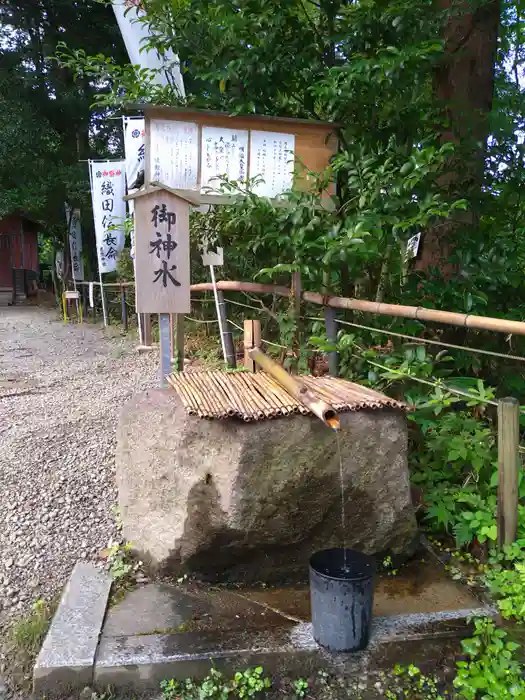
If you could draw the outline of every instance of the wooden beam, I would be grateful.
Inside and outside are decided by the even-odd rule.
[[[503,398],[498,403],[498,502],[497,513],[498,543],[500,547],[511,544],[516,540],[518,521],[518,480],[520,463],[519,454],[519,425],[520,405],[518,400],[514,398]]]
[[[255,362],[251,357],[249,353],[252,349],[260,347],[261,341],[261,325],[259,320],[244,320],[244,366],[251,372],[256,372],[256,367]]]

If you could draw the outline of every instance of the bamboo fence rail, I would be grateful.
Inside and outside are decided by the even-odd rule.
[[[315,292],[303,291],[301,296],[304,301],[318,305],[390,316],[401,317],[423,321],[427,321],[458,326],[476,330],[485,330],[510,334],[525,335],[525,322],[478,316],[405,305],[388,304],[379,302],[342,297],[330,296]],[[217,289],[224,291],[237,291],[242,292],[275,294],[279,296],[291,297],[291,290],[282,286],[230,281],[217,281]],[[210,282],[191,285],[191,292],[209,291],[214,288]]]

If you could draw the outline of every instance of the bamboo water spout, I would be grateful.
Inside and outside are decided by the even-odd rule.
[[[293,397],[307,408],[331,429],[336,431],[340,429],[340,422],[335,409],[329,404],[320,398],[315,392],[308,388],[304,382],[298,377],[292,376],[282,367],[267,356],[259,348],[253,348],[248,351],[249,356],[253,360],[278,383]]]

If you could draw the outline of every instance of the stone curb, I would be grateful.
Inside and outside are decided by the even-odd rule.
[[[95,659],[110,593],[112,581],[109,575],[87,562],[78,562],[75,566],[69,580],[64,589],[61,600],[36,661],[33,672],[33,690],[36,698],[55,696],[92,685]]]
[[[163,635],[157,634],[102,638],[96,660],[94,675],[94,688],[102,693],[110,686],[121,691],[145,692],[158,690],[160,681],[168,679],[203,678],[209,673],[210,665],[228,674],[250,666],[261,666],[272,676],[303,677],[316,674],[320,669],[345,675],[364,675],[382,670],[388,671],[397,663],[414,663],[421,667],[459,648],[460,641],[469,631],[468,618],[472,616],[492,616],[496,612],[489,607],[424,614],[411,614],[374,618],[370,644],[365,651],[352,654],[331,654],[320,648],[314,640],[311,623],[294,624],[287,628],[264,631],[201,632]]]
[[[90,564],[82,561],[75,566],[34,667],[33,683],[35,698],[64,697],[90,686],[103,693],[110,685],[119,690],[131,690],[135,693],[158,689],[160,680],[172,678],[205,677],[209,672],[211,662],[227,673],[249,666],[262,665],[269,675],[291,677],[308,676],[322,669],[346,675],[359,675],[392,668],[395,663],[414,663],[422,668],[431,661],[459,648],[459,642],[468,632],[467,619],[473,616],[494,616],[495,610],[490,606],[432,613],[406,614],[374,618],[370,643],[366,651],[353,654],[330,654],[318,646],[314,640],[311,623],[292,623],[268,630],[226,630],[121,636],[114,637],[102,634],[111,587],[111,577]]]

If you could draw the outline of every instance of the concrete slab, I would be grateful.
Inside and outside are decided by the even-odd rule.
[[[92,683],[94,662],[108,602],[112,582],[111,577],[87,562],[77,563],[65,588],[59,605],[34,666],[33,677],[33,689],[37,697],[49,697],[62,695],[73,689],[82,688]]]
[[[99,692],[110,686],[121,691],[132,690],[136,693],[155,690],[163,679],[201,678],[208,674],[211,664],[228,674],[247,666],[262,665],[268,674],[275,676],[302,677],[311,675],[322,669],[345,675],[362,674],[391,669],[395,663],[413,663],[424,668],[449,653],[458,649],[460,640],[467,632],[467,618],[472,615],[485,616],[495,612],[488,608],[483,608],[428,614],[417,614],[374,618],[371,643],[366,651],[353,654],[330,654],[318,646],[314,640],[310,623],[290,623],[285,627],[267,630],[195,632],[169,635],[151,635],[120,637],[103,637],[95,665],[94,686]]]
[[[426,555],[420,554],[405,565],[395,576],[384,574],[376,578],[374,596],[373,615],[378,617],[412,613],[427,613],[476,607],[483,603],[465,586],[450,578],[440,563]],[[311,621],[309,586],[289,587],[271,587],[243,590],[240,594],[253,601],[278,611],[283,615],[299,621]]]
[[[284,625],[290,620],[288,616],[233,591],[211,589],[199,586],[198,584],[187,586],[182,591],[179,587],[163,584],[150,584],[130,592],[126,598],[108,611],[103,633],[104,637],[112,637],[128,635],[163,634],[216,630],[235,630],[271,628]]]
[[[181,585],[150,584],[129,592],[125,599],[105,613],[111,584],[108,576],[88,564],[78,564],[74,571],[35,666],[34,687],[38,696],[64,695],[91,685],[102,693],[111,685],[118,691],[146,692],[157,689],[162,679],[207,676],[211,662],[227,673],[258,664],[276,678],[310,677],[322,669],[343,676],[359,677],[389,670],[396,664],[413,663],[432,673],[440,660],[460,651],[460,640],[471,633],[467,621],[470,616],[495,615],[494,609],[479,602],[466,587],[449,580],[439,563],[422,555],[395,577],[381,577],[377,580],[372,637],[367,651],[354,654],[329,654],[314,642],[310,617],[309,595],[306,587],[271,589],[224,589],[196,582],[187,582]]]

